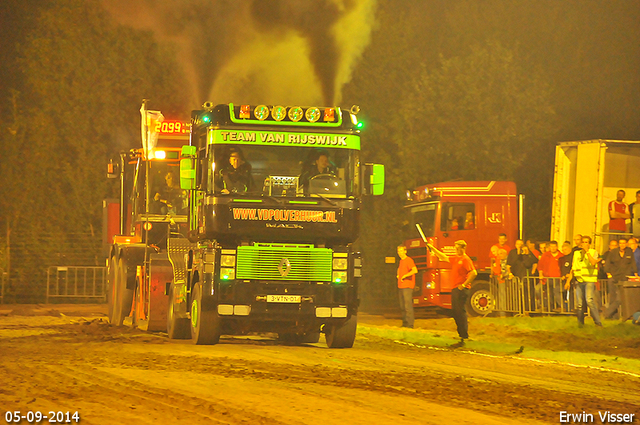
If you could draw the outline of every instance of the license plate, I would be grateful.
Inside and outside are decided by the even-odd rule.
[[[301,296],[297,295],[267,295],[267,302],[276,303],[300,303],[301,301]]]

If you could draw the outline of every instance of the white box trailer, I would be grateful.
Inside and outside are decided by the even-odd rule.
[[[635,192],[640,189],[640,141],[594,140],[587,141],[559,142],[556,147],[551,234],[551,239],[561,243],[566,240],[572,241],[575,234],[589,235],[594,239],[596,248],[601,254],[608,244],[609,236],[609,226],[608,203],[615,199],[617,191],[621,189],[626,191],[625,203],[635,202]]]

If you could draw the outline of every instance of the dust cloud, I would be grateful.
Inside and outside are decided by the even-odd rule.
[[[208,100],[217,103],[235,103],[299,105],[339,105],[342,87],[350,80],[353,69],[369,42],[375,19],[376,0],[322,0],[310,1],[288,0],[253,0],[247,1],[225,0],[145,0],[134,2],[127,0],[101,0],[104,6],[119,23],[140,29],[151,30],[160,43],[171,43],[187,80],[193,108]]]

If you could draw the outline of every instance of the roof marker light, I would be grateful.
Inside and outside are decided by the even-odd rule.
[[[250,117],[250,105],[242,105],[241,104],[239,117],[242,119],[249,119]]]
[[[330,121],[334,121],[335,117],[335,109],[331,108],[326,108],[324,111],[324,120],[325,122]]]

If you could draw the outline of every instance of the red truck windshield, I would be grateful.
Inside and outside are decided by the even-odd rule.
[[[420,237],[415,225],[419,223],[426,237],[434,236],[436,214],[438,202],[428,202],[408,207],[410,226],[407,227],[407,235],[405,235],[405,239],[413,239]]]

